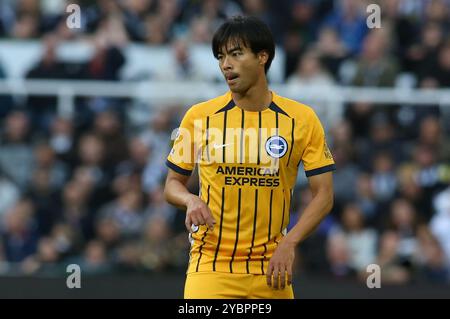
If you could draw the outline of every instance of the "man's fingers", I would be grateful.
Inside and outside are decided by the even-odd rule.
[[[270,287],[272,286],[272,282],[273,266],[270,264],[269,264],[266,276],[267,285]]]
[[[274,267],[273,278],[273,288],[278,289],[279,287],[279,268],[277,265]]]
[[[288,271],[287,284],[288,286],[292,285],[292,271],[290,268]]]
[[[216,222],[213,217],[211,213],[211,212],[207,206],[207,209],[202,211],[202,215],[204,219],[206,224],[212,229],[213,229]]]
[[[189,232],[191,232],[191,227],[192,223],[191,219],[189,215],[187,215],[185,220],[185,224],[186,228],[188,231]]]
[[[285,277],[286,271],[283,266],[281,269],[282,269],[280,275],[280,288],[283,289],[285,288],[286,280],[286,275]]]

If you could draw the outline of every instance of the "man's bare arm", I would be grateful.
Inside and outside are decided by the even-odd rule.
[[[169,169],[165,184],[164,193],[167,202],[182,209],[186,209],[186,215],[185,224],[188,231],[191,231],[192,224],[197,225],[203,225],[207,224],[209,227],[213,228],[215,221],[208,206],[196,195],[192,194],[187,188],[186,185],[189,179],[189,176],[183,175]]]
[[[312,233],[332,208],[334,195],[333,188],[332,172],[328,172],[322,174],[310,177],[309,182],[313,197],[312,201],[308,204],[298,222],[282,240],[276,249],[269,263],[267,274],[267,284],[277,289],[279,288],[284,289],[286,280],[286,272],[287,274],[287,283],[289,286],[292,282],[292,267],[295,256],[295,247]]]
[[[330,211],[332,209],[334,200],[333,181],[332,172],[325,173],[309,177],[309,185],[312,193],[313,199],[305,209],[299,220],[286,236],[283,240],[291,243],[296,246],[311,234]]]

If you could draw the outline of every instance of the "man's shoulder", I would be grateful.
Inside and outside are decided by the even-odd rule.
[[[279,108],[285,112],[288,116],[297,120],[307,119],[315,115],[314,109],[310,106],[300,102],[280,95],[276,95],[273,101]]]
[[[227,93],[199,103],[193,105],[187,110],[188,114],[194,118],[203,118],[214,114],[228,105],[232,101],[231,96],[228,91]]]

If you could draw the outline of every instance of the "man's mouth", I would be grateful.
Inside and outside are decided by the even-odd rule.
[[[237,74],[228,74],[227,76],[226,74],[226,79],[228,83],[234,82],[234,80],[235,80],[240,76]]]

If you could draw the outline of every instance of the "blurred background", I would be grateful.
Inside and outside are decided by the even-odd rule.
[[[227,89],[209,46],[213,33],[226,18],[237,14],[256,15],[271,26],[277,45],[276,56],[269,73],[270,87],[278,93],[312,106],[322,120],[337,167],[335,174],[335,207],[316,232],[298,248],[295,271],[297,297],[450,297],[450,0],[284,0],[280,1],[260,0],[0,0],[0,293],[1,297],[20,296],[67,296],[69,289],[65,288],[66,266],[75,262],[82,268],[82,287],[77,296],[114,297],[181,298],[188,259],[188,240],[184,225],[184,213],[167,204],[163,197],[163,184],[167,170],[164,163],[171,146],[171,134],[190,105],[224,93]],[[300,169],[291,210],[291,227],[311,199],[304,171]],[[366,287],[366,268],[371,262],[381,265],[382,287],[375,292]],[[81,7],[81,29],[68,29],[66,7],[71,2]],[[381,6],[381,28],[368,29],[366,8],[371,2]],[[189,184],[193,193],[199,192],[195,174]]]

